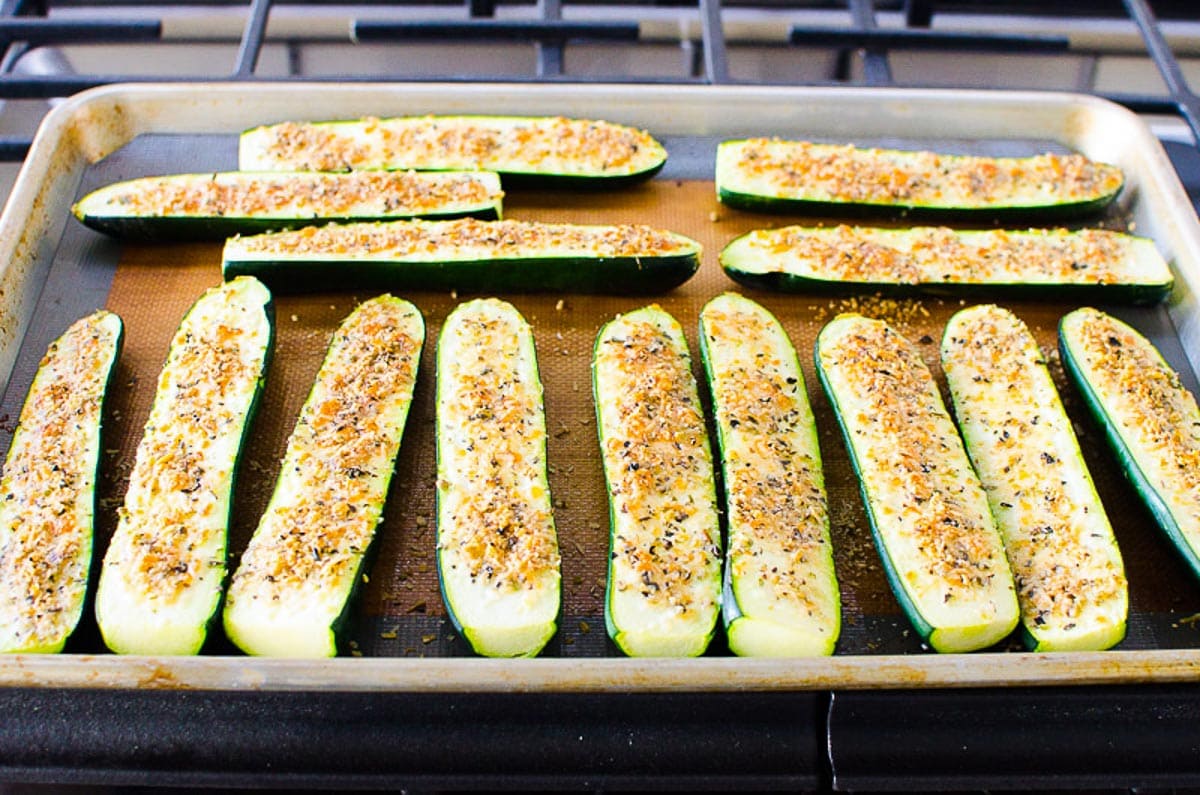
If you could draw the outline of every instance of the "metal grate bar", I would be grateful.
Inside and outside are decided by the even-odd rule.
[[[634,41],[638,38],[638,25],[632,22],[543,20],[503,20],[477,19],[458,21],[420,20],[404,21],[359,19],[352,23],[352,36],[357,41],[403,41],[432,39],[478,41],[539,41],[561,42],[571,39]]]
[[[699,0],[699,8],[701,16],[702,44],[705,72],[708,82],[717,84],[728,83],[730,79],[727,51],[721,17],[721,0]]]
[[[1140,114],[1151,114],[1169,116],[1179,116],[1179,106],[1171,97],[1122,93],[1105,92],[1098,95],[1104,98]]]
[[[721,84],[736,82],[723,26],[723,10],[736,7],[796,8],[789,0],[694,0],[700,19],[700,40],[682,43],[696,48],[692,78],[591,77],[566,75],[565,46],[571,40],[638,42],[640,25],[633,21],[563,20],[564,2],[589,3],[593,0],[403,0],[390,6],[463,3],[470,18],[458,20],[359,19],[350,24],[353,41],[520,41],[536,46],[536,72],[517,81],[701,83]],[[851,18],[843,28],[796,25],[789,30],[789,44],[838,50],[840,68],[829,80],[805,81],[811,85],[845,85],[851,78],[852,58],[862,59],[862,83],[873,86],[896,85],[888,56],[892,50],[1037,53],[1070,52],[1070,39],[1060,35],[946,31],[932,28],[934,12],[967,11],[982,14],[1015,13],[1018,5],[921,0],[829,0],[822,8],[845,8]],[[31,47],[52,43],[161,40],[162,26],[158,19],[46,18],[47,0],[0,0],[0,100],[58,98],[87,88],[130,79],[125,75],[13,75],[11,66]],[[1121,6],[1137,26],[1149,54],[1165,80],[1169,96],[1121,96],[1112,98],[1140,112],[1167,110],[1184,118],[1200,142],[1200,98],[1188,86],[1148,0],[1112,0],[1102,8],[1085,9],[1076,1],[1061,9],[1021,4],[1022,13],[1045,14],[1058,10],[1067,15],[1113,15]],[[271,0],[209,0],[195,5],[219,7],[241,4],[248,10],[232,75],[205,79],[259,79],[257,67],[273,5]],[[487,81],[494,76],[461,74],[433,76],[392,75],[304,77],[291,72],[286,80],[412,80]],[[494,19],[498,3],[525,5],[536,1],[536,18]],[[879,27],[875,16],[878,10],[903,13],[904,27]],[[23,142],[0,141],[0,161],[23,148]],[[351,0],[286,0],[303,5],[349,5]],[[183,83],[196,78],[144,75],[137,79]],[[689,0],[643,0],[639,5],[685,6]],[[59,0],[55,6],[95,7],[99,4],[84,0]],[[153,0],[123,0],[131,5],[150,5]],[[1178,6],[1164,0],[1176,17]]]
[[[496,6],[495,0],[468,0],[468,12],[470,17],[475,18],[489,18],[495,16]]]
[[[564,50],[562,41],[547,40],[537,42],[536,46],[537,54],[537,77],[542,78],[562,75],[564,70]],[[561,0],[537,0],[543,22],[561,22],[562,12]]]
[[[904,0],[903,8],[906,26],[910,28],[929,28],[932,22],[933,6],[933,0]]]
[[[0,19],[0,39],[19,40],[38,45],[55,43],[94,42],[150,41],[159,39],[161,35],[161,23],[157,20],[134,19],[98,20],[87,19],[55,20],[20,18]]]
[[[789,39],[792,44],[811,44],[817,42],[828,46],[939,51],[947,51],[1049,53],[1067,52],[1071,46],[1066,36],[1033,34],[985,34],[903,29],[879,29],[841,30],[809,26],[792,26]]]
[[[1200,145],[1200,98],[1191,90],[1151,8],[1145,0],[1123,0],[1131,17],[1137,25],[1151,57],[1163,78],[1177,111],[1188,124],[1198,145]]]
[[[253,76],[255,71],[263,43],[272,0],[252,0],[246,26],[244,30],[235,64],[234,75],[238,77],[249,78]]]
[[[27,51],[28,45],[23,42],[16,42],[12,39],[7,37],[0,37],[0,49],[3,53],[3,57],[0,61],[0,72],[9,72],[23,53]],[[0,19],[11,20],[34,12],[33,4],[27,0],[0,0]]]
[[[0,162],[10,162],[23,161],[27,155],[32,143],[31,139],[20,137],[0,137]]]
[[[894,82],[885,47],[866,45],[863,49],[863,58],[864,78],[867,85],[874,86],[890,85]],[[872,32],[876,27],[874,0],[849,0],[849,6],[855,27],[861,31]]]
[[[0,75],[0,100],[9,99],[19,100],[63,97],[94,87],[129,81],[128,76],[91,74],[85,75]],[[682,79],[675,77],[650,77],[570,76],[539,78],[535,76],[506,75],[501,79],[505,82],[523,83],[546,82],[584,84],[627,84],[688,85],[706,83],[707,79]],[[259,76],[254,79],[259,82],[274,83],[290,82],[297,83],[377,83],[387,79],[379,76],[348,73],[299,76]],[[470,75],[453,74],[409,77],[404,80],[415,82],[475,83],[496,79]],[[178,75],[138,75],[138,82],[166,83],[170,84],[195,83],[198,78]],[[204,82],[235,82],[238,78],[232,77],[204,77]]]

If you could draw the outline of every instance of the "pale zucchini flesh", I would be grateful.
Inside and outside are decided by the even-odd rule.
[[[239,147],[239,169],[248,170],[341,171],[367,169],[467,170],[486,169],[499,172],[505,177],[539,177],[551,182],[566,180],[601,183],[646,178],[658,171],[666,160],[666,150],[648,133],[623,125],[603,121],[552,117],[478,116],[415,116],[407,117],[316,122],[288,122],[251,129],[241,135]]]
[[[334,334],[327,353],[291,435],[272,497],[231,581],[222,615],[226,634],[240,649],[254,655],[282,657],[332,657],[338,652],[339,631],[360,578],[382,514],[415,387],[425,329],[420,312],[410,302],[386,295],[364,302],[347,317]]]
[[[889,584],[916,632],[938,652],[972,651],[997,644],[1016,627],[1019,614],[1013,578],[984,493],[932,376],[915,347],[884,322],[850,314],[838,316],[819,333],[816,350],[817,373],[835,411],[859,482],[864,505]]]
[[[101,429],[104,399],[118,356],[124,331],[119,316],[102,309],[73,323],[46,351],[26,397],[0,482],[0,653],[51,653],[60,652],[82,616],[92,562],[96,479],[101,451]]]
[[[781,325],[763,306],[736,294],[724,294],[709,301],[700,313],[700,346],[713,402],[728,529],[722,606],[728,644],[733,653],[745,656],[807,656],[832,654],[840,631],[840,599],[832,552],[823,470],[815,423],[796,352]]]
[[[174,336],[136,455],[119,521],[103,561],[96,598],[96,618],[107,647],[122,654],[185,655],[198,653],[206,638],[208,626],[216,614],[225,577],[227,534],[235,467],[261,387],[274,336],[270,293],[259,281],[245,277],[208,290],[188,312]]]
[[[676,320],[655,304],[620,316],[603,326],[596,340],[593,362],[593,385],[601,453],[610,509],[610,548],[606,597],[606,626],[611,639],[629,656],[695,656],[704,652],[712,638],[719,612],[721,580],[721,545],[712,461],[704,418],[684,333]]]
[[[990,219],[1037,212],[1042,216],[1060,217],[1098,211],[1111,202],[1123,188],[1124,178],[1119,168],[1075,154],[1043,154],[1027,157],[988,157],[761,138],[723,142],[717,149],[716,182],[719,199],[733,206],[765,211],[868,210],[878,213],[897,212],[927,216],[977,216]]]
[[[547,472],[545,416],[532,329],[513,305],[496,299],[481,299],[462,304],[449,315],[439,336],[437,386],[438,529],[437,554],[440,583],[451,621],[477,654],[493,657],[529,657],[538,654],[556,631],[561,599],[560,559]]]
[[[967,307],[951,318],[942,341],[942,364],[965,445],[988,496],[1016,582],[1026,645],[1035,651],[1103,650],[1117,644],[1125,635],[1128,607],[1128,591],[1121,555],[1111,527],[1040,349],[1025,324],[1009,311],[990,305]]]
[[[128,239],[220,239],[236,234],[297,227],[333,221],[474,217],[490,219],[500,218],[503,193],[498,175],[493,172],[400,172],[345,173],[239,172],[154,176],[113,183],[88,194],[73,206],[73,213],[81,222],[104,233]]]
[[[1080,308],[1060,320],[1059,343],[1064,367],[1100,425],[1124,472],[1180,556],[1196,577],[1200,578],[1200,409],[1193,394],[1184,386],[1179,375],[1145,336],[1123,321],[1093,308]]]
[[[1171,270],[1151,240],[1101,229],[1065,230],[956,230],[942,227],[878,228],[840,225],[833,227],[794,226],[753,231],[729,243],[719,256],[723,269],[735,281],[772,290],[833,291],[869,289],[902,294],[934,291],[952,294],[998,293],[1028,298],[1093,296],[1100,300],[1150,304],[1166,298],[1174,282]]]

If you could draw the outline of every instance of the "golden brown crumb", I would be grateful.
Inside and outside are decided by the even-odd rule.
[[[1044,201],[1084,201],[1111,194],[1120,188],[1123,180],[1120,169],[1076,155],[1044,154],[1026,158],[999,158],[945,155],[927,151],[911,152],[763,139],[744,141],[738,150],[737,168],[749,179],[760,180],[774,196],[795,196],[824,201],[971,207],[1029,203],[1030,197],[1049,196]]]

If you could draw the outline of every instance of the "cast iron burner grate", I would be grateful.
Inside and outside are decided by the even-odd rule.
[[[631,0],[610,4],[610,14],[564,18],[563,0],[466,0],[462,15],[431,18],[420,10],[441,6],[452,10],[456,0],[428,0],[355,6],[336,0],[313,0],[297,3],[249,0],[232,71],[203,80],[328,80],[330,76],[263,76],[258,69],[272,13],[282,7],[344,7],[350,15],[369,10],[349,20],[349,41],[355,44],[452,43],[528,43],[536,49],[532,72],[516,80],[574,82],[679,82],[728,85],[746,81],[732,75],[727,35],[728,12],[757,9],[767,13],[793,10],[833,14],[814,25],[803,21],[789,25],[787,46],[833,53],[836,65],[827,79],[802,81],[804,85],[914,86],[896,79],[891,62],[893,54],[913,51],[960,54],[1050,55],[1081,51],[1079,46],[1062,33],[988,31],[1005,16],[1108,19],[1133,24],[1166,89],[1164,94],[1101,94],[1138,112],[1181,117],[1200,142],[1200,98],[1189,86],[1149,0],[1037,3],[941,2],[930,0],[847,0],[840,2],[781,0],[696,0],[696,6],[675,0]],[[126,1],[116,13],[109,4],[79,0],[0,0],[0,100],[44,99],[67,96],[88,88],[131,79],[127,75],[84,73],[31,74],[17,67],[23,56],[38,48],[61,45],[166,42],[166,25],[178,18],[180,9],[138,0]],[[680,77],[600,77],[568,74],[564,66],[564,49],[577,42],[623,43],[635,48],[645,38],[636,14],[649,8],[675,8],[699,26],[698,41],[688,34],[678,43],[692,51],[693,73]],[[31,141],[26,136],[0,136],[0,160],[22,160]],[[333,79],[344,81],[430,80],[399,70],[389,74],[338,73]],[[1195,19],[1195,9],[1175,0],[1161,0],[1156,4],[1163,19]],[[473,74],[469,61],[453,74],[434,79],[462,81],[514,80],[511,75]],[[979,23],[973,30],[934,26],[935,15],[968,14]],[[217,2],[187,4],[191,12],[246,7],[245,3]],[[195,80],[194,76],[139,74],[137,79],[152,82]],[[598,6],[597,0],[579,0],[578,7]],[[881,26],[877,16],[887,13],[891,22]]]

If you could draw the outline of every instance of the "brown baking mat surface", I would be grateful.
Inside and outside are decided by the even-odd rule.
[[[704,244],[704,263],[695,277],[674,292],[651,298],[568,295],[505,295],[533,325],[545,391],[550,477],[562,558],[563,612],[559,633],[545,652],[552,656],[595,656],[617,654],[604,636],[603,601],[608,538],[606,497],[598,454],[590,382],[591,347],[599,327],[614,315],[656,301],[675,316],[687,331],[698,378],[696,327],[699,310],[710,297],[737,286],[721,273],[716,254],[730,239],[751,229],[801,221],[737,212],[716,203],[712,182],[662,179],[613,193],[515,192],[506,197],[506,217],[525,220],[651,224],[687,234]],[[437,334],[447,313],[470,294],[406,292],[426,317],[427,335],[418,386],[369,575],[350,622],[348,653],[371,655],[439,656],[470,654],[469,646],[454,636],[439,593],[435,557],[434,359]],[[920,647],[886,584],[837,426],[812,369],[812,345],[822,325],[840,311],[858,311],[889,320],[916,343],[939,379],[938,344],[946,320],[961,306],[957,299],[886,300],[870,296],[834,298],[745,292],[777,314],[799,350],[817,420],[826,471],[844,623],[838,654],[920,652]],[[220,282],[220,245],[127,246],[122,253],[106,305],[126,321],[126,341],[109,421],[98,535],[100,550],[107,544],[170,337],[188,307],[205,289]],[[1200,646],[1200,632],[1187,617],[1200,610],[1200,589],[1177,561],[1103,447],[1103,439],[1063,377],[1055,349],[1055,325],[1068,306],[1011,301],[1008,305],[1030,325],[1051,362],[1065,402],[1079,430],[1086,457],[1117,532],[1131,586],[1131,625],[1124,649]],[[323,356],[330,334],[356,304],[374,293],[276,296],[276,346],[239,475],[230,540],[231,572],[268,500],[287,438]],[[1136,310],[1132,318],[1141,327],[1166,323],[1161,310]],[[217,626],[208,651],[231,651]],[[719,633],[709,654],[725,653]],[[1020,648],[1012,639],[1003,648]]]

